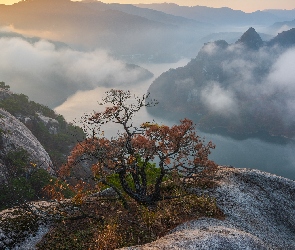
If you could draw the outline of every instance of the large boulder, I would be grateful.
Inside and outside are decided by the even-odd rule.
[[[52,163],[50,158],[48,154],[40,143],[37,139],[25,125],[16,118],[6,111],[0,108],[0,181],[5,181],[7,171],[5,165],[3,161],[8,152],[15,150],[23,149],[27,151],[29,155],[32,162],[36,164],[40,167],[46,170],[51,174],[54,174],[54,170],[52,168]]]
[[[152,243],[141,246],[130,247],[125,249],[133,250],[170,249],[208,249],[212,250],[217,249],[223,250],[256,249],[286,249],[290,250],[295,249],[295,182],[291,180],[267,173],[256,170],[246,169],[240,169],[225,167],[219,167],[217,178],[218,187],[206,194],[217,198],[217,203],[226,216],[224,220],[220,220],[209,218],[204,218],[197,220],[188,222],[179,226],[169,234]]]

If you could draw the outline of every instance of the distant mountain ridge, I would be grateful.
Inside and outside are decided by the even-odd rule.
[[[281,18],[286,19],[286,18],[290,20],[293,20],[295,16],[295,8],[291,10],[289,10],[283,9],[285,10],[279,9],[267,9],[262,12],[265,12],[270,13],[275,15]]]
[[[35,0],[26,0],[10,6],[0,5],[0,26],[11,26],[18,31],[31,36],[39,36],[46,39],[57,40],[68,44],[75,49],[91,50],[97,48],[109,50],[117,56],[122,55],[142,54],[144,56],[158,60],[178,58],[184,54],[198,37],[204,34],[209,34],[214,27],[208,24],[202,23],[182,17],[178,17],[161,12],[152,10],[139,8],[131,5],[111,4],[105,4],[101,2],[74,2],[66,0],[61,1]]]
[[[172,62],[184,57],[188,57],[202,46],[201,39],[209,34],[219,32],[221,26],[234,27],[239,31],[241,26],[265,25],[269,26],[277,22],[290,20],[289,16],[285,18],[281,15],[277,16],[273,13],[264,11],[260,12],[247,13],[227,8],[210,8],[201,6],[187,7],[174,4],[134,5],[126,4],[108,4],[97,1],[77,1],[73,2],[69,0],[26,0],[10,6],[0,5],[0,26],[11,26],[17,32],[28,36],[60,41],[78,50],[92,50],[97,48],[109,50],[117,57],[133,62],[134,55],[142,61],[163,62]]]
[[[269,12],[258,11],[251,13],[246,13],[242,11],[238,10],[234,10],[226,7],[220,8],[214,8],[203,6],[194,6],[190,7],[186,6],[180,6],[176,4],[170,3],[164,3],[160,4],[136,4],[136,6],[144,8],[148,8],[164,12],[173,15],[180,16],[199,21],[201,21],[219,25],[228,25],[232,26],[233,24],[246,25],[263,25],[273,23],[281,20],[286,20],[286,17],[278,16],[273,13]]]
[[[292,28],[295,28],[295,19],[290,21],[277,22],[272,25],[266,29],[270,33],[276,34],[279,30],[279,33],[283,31],[287,31]]]

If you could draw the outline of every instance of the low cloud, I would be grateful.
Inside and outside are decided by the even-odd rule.
[[[285,24],[286,25],[282,25],[275,33],[275,35],[276,35],[285,31],[287,31],[291,29],[292,28],[294,28],[290,26]]]
[[[204,52],[210,55],[211,55],[215,54],[218,50],[218,48],[215,43],[207,43],[202,49]]]
[[[295,72],[294,68],[295,62],[295,48],[284,49],[278,46],[270,47],[263,47],[258,51],[252,51],[238,44],[234,44],[225,49],[220,49],[212,56],[220,61],[219,66],[220,72],[219,79],[215,81],[209,80],[201,88],[201,101],[209,110],[227,116],[230,114],[248,114],[260,120],[259,116],[265,116],[269,120],[273,119],[282,121],[287,126],[295,123]],[[205,47],[204,51],[210,58],[212,55],[212,51]],[[212,58],[212,62],[216,63],[215,59]]]
[[[125,63],[113,58],[106,52],[101,50],[97,50],[89,52],[82,52],[73,50],[70,48],[56,48],[54,43],[44,40],[31,43],[21,38],[15,38],[2,37],[0,40],[0,53],[1,57],[0,64],[0,81],[4,81],[11,86],[11,90],[18,93],[23,93],[29,96],[33,100],[52,107],[55,107],[60,104],[73,94],[79,90],[90,90],[100,86],[105,87],[117,87],[136,82],[142,77],[142,70],[138,68],[128,68]]]
[[[217,82],[212,81],[203,89],[201,94],[201,98],[204,104],[209,107],[210,110],[227,116],[228,115],[236,114],[237,112],[237,104],[235,100],[234,95],[232,92],[221,87],[219,83]]]

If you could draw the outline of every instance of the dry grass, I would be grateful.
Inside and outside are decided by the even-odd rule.
[[[83,203],[80,208],[87,214],[92,216],[82,218],[75,220],[65,220],[56,224],[52,229],[38,245],[38,249],[97,249],[110,250],[122,247],[143,244],[153,241],[167,233],[178,225],[189,220],[195,219],[206,216],[207,217],[223,218],[223,214],[218,208],[214,199],[207,197],[198,197],[194,195],[188,195],[180,198],[159,202],[157,206],[149,209],[129,200],[130,209],[126,210],[119,201],[104,200],[98,199]]]

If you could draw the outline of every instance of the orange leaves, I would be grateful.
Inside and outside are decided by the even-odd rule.
[[[102,112],[98,112],[93,115],[89,118],[89,121],[92,121],[97,123],[98,122],[105,122],[105,120],[111,118],[114,114],[115,113],[119,110],[120,107],[118,106],[113,106],[111,107],[106,107],[105,111]]]
[[[77,205],[81,205],[83,203],[89,192],[88,189],[89,189],[89,185],[82,181],[80,181],[74,186],[73,191],[75,192],[75,196],[72,198],[72,202]]]
[[[102,168],[101,163],[97,162],[98,163],[93,164],[91,168],[92,174],[93,172],[94,177],[100,174],[102,170]]]
[[[137,135],[132,138],[131,144],[134,149],[135,152],[137,153],[141,153],[145,154],[146,153],[153,152],[153,151],[155,147],[155,141],[152,140],[146,136],[142,135]]]
[[[170,158],[166,158],[164,161],[165,164],[168,165],[172,162],[171,161]]]
[[[134,156],[130,155],[127,160],[127,164],[130,165],[132,165],[135,161],[136,163],[136,158]]]
[[[161,182],[170,174],[169,171],[175,171],[184,177],[199,173],[208,169],[214,169],[215,163],[208,159],[210,152],[215,146],[210,141],[207,145],[197,134],[193,122],[188,119],[181,120],[179,125],[169,126],[146,122],[137,127],[133,126],[133,117],[143,106],[152,106],[146,100],[147,96],[131,98],[130,91],[111,90],[103,100],[104,104],[108,105],[103,112],[97,112],[84,121],[94,126],[92,138],[88,138],[75,146],[68,158],[67,164],[63,168],[61,172],[65,173],[69,173],[75,164],[85,160],[87,165],[91,166],[92,173],[97,181],[106,182],[108,177],[114,173],[119,174],[120,178],[121,187],[128,195],[142,204],[151,204],[158,199],[161,199],[160,194]],[[101,133],[103,125],[110,122],[119,125],[123,131],[110,139],[104,138]],[[148,167],[154,159],[158,162],[158,174],[151,176],[157,180],[152,180],[151,183],[156,183],[154,187],[154,194],[148,194],[147,180],[149,172]],[[83,196],[78,193],[76,197],[76,202],[81,203]]]
[[[44,187],[42,191],[46,194],[46,196],[50,197],[51,199],[59,201],[65,198],[63,194],[63,189],[64,191],[65,187],[61,181],[57,179],[54,183],[50,180],[52,183]]]
[[[62,176],[69,175],[71,171],[71,170],[76,164],[78,159],[83,156],[97,156],[103,158],[105,158],[106,155],[111,152],[111,144],[109,140],[105,138],[88,138],[83,141],[77,144],[76,145],[72,150],[69,156],[68,155],[67,163],[63,166],[61,167],[60,171],[60,175]]]

